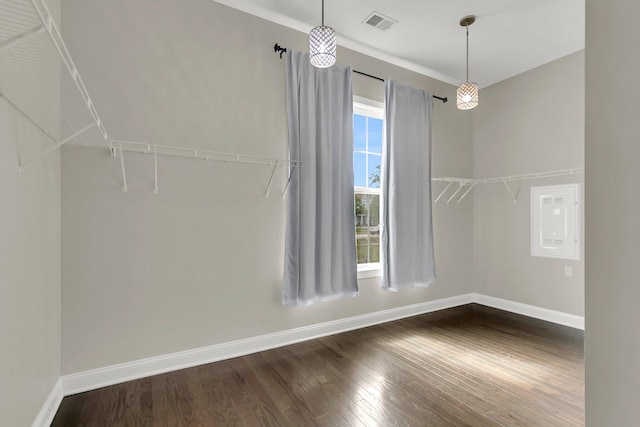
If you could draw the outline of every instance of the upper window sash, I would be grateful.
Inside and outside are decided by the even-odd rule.
[[[375,118],[384,120],[384,103],[366,98],[358,96],[353,96],[354,104],[354,114],[356,114]]]

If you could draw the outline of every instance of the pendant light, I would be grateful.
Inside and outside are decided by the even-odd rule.
[[[478,105],[478,87],[477,83],[469,82],[469,31],[468,27],[474,23],[476,19],[474,15],[464,17],[460,21],[460,26],[466,27],[466,82],[457,88],[457,108],[461,110],[466,110],[474,108]]]
[[[336,34],[333,28],[324,25],[324,0],[322,0],[322,25],[312,29],[309,36],[309,45],[310,63],[314,66],[320,68],[326,68],[332,66],[336,61]]]

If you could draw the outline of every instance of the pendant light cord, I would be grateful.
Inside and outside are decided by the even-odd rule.
[[[466,29],[466,78],[467,84],[469,81],[469,36],[468,23],[465,25]]]
[[[322,25],[324,28],[324,0],[322,0]]]

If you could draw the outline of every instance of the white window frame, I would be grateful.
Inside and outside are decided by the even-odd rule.
[[[356,114],[383,120],[383,146],[384,144],[385,130],[384,123],[384,103],[366,98],[357,96],[354,96],[353,113],[355,116]],[[375,263],[357,264],[358,279],[381,277],[382,273],[381,266],[381,262]],[[381,197],[381,188],[359,187],[354,186],[354,192],[361,194],[374,194]]]

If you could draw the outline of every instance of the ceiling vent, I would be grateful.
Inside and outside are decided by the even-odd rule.
[[[389,30],[393,25],[398,23],[398,21],[388,17],[378,12],[374,11],[362,22],[380,30],[385,31]]]

